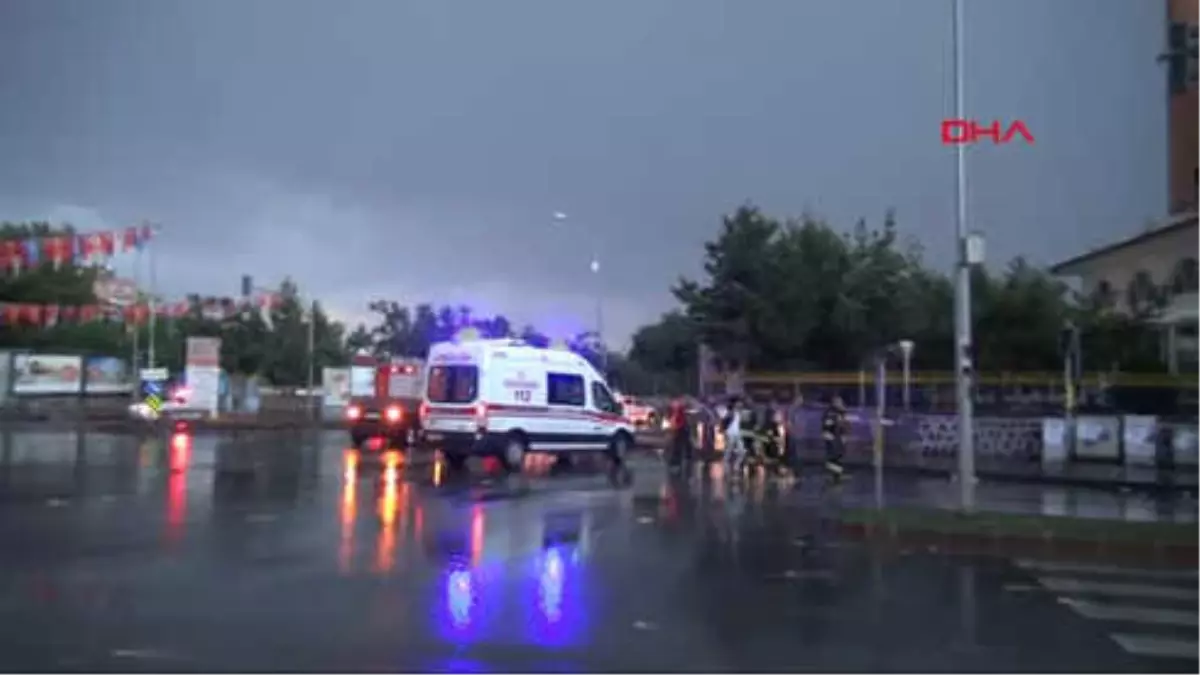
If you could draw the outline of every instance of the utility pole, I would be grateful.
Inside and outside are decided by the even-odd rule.
[[[973,351],[971,317],[971,271],[969,234],[967,228],[966,173],[966,144],[959,143],[955,145],[956,161],[955,199],[956,203],[956,240],[957,244],[955,346],[956,383],[959,441],[958,455],[958,475],[962,511],[970,512],[974,507],[975,467],[972,385],[973,371]],[[964,92],[963,15],[962,0],[952,0],[953,87],[954,93],[955,119],[964,119]]]
[[[152,226],[151,242],[145,244],[147,255],[149,271],[149,301],[147,367],[151,369],[155,368],[156,356],[157,295],[155,258],[153,252],[153,241],[157,239],[158,230],[157,226]]]
[[[315,353],[315,317],[317,304],[315,298],[309,306],[307,328],[307,394],[306,399],[308,416],[311,421],[314,417],[315,407],[313,400],[313,394],[315,375],[314,369]]]

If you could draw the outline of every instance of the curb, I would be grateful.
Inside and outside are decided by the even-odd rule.
[[[1084,487],[1109,491],[1118,491],[1127,490],[1157,493],[1196,493],[1198,488],[1197,484],[1183,484],[1172,481],[1155,482],[1133,481],[1111,478],[1088,478],[1059,475],[1025,475],[985,469],[975,472],[979,479],[993,482],[1070,487]],[[932,467],[887,465],[883,467],[885,478],[889,474],[914,475],[949,479],[954,477],[955,472],[945,469]],[[874,471],[874,466],[870,463],[857,461],[843,462],[845,468],[857,471]],[[818,467],[823,466],[823,461],[819,459],[801,458],[801,466]]]
[[[1195,568],[1200,560],[1196,544],[1145,543],[1111,540],[1092,540],[1066,537],[1017,535],[973,533],[953,533],[902,527],[895,524],[859,523],[840,522],[838,531],[850,538],[864,540],[905,554],[916,547],[931,552],[961,555],[1011,558],[1018,557],[1058,560],[1099,560],[1142,563],[1151,562],[1161,566]]]

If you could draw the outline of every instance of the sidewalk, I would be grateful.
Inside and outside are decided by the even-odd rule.
[[[876,494],[874,472],[858,471],[849,475],[841,485],[831,489],[824,478],[805,481],[796,492],[800,505],[836,517],[846,535],[910,551],[923,549],[971,555],[1023,556],[1048,559],[1133,560],[1152,564],[1193,567],[1197,564],[1197,502],[1183,493],[1112,492],[1087,487],[1005,482],[981,482],[976,486],[974,508],[969,515],[961,511],[959,485],[946,479],[894,474],[883,482],[882,499]]]
[[[1119,492],[1087,486],[1052,485],[1026,482],[990,482],[981,479],[975,490],[976,511],[1015,515],[1078,518],[1137,523],[1193,524],[1198,522],[1198,502],[1184,493]],[[956,511],[960,508],[960,487],[957,482],[944,478],[922,477],[911,474],[884,473],[883,508],[917,508]],[[873,471],[858,469],[850,472],[837,491],[838,505],[843,508],[877,508],[874,476]],[[812,480],[809,484],[800,487],[801,498],[822,498]]]
[[[1054,468],[1044,467],[1038,461],[985,457],[976,457],[976,475],[981,481],[999,482],[1034,483],[1064,486],[1088,487],[1110,490],[1140,490],[1197,493],[1198,473],[1196,467],[1181,467],[1168,471],[1161,471],[1152,467],[1128,467],[1121,465],[1081,462],[1064,464]],[[937,477],[949,477],[958,473],[957,457],[927,457],[901,451],[884,449],[884,475],[900,474]],[[844,462],[847,467],[855,470],[874,469],[869,448],[853,447],[848,449]],[[802,448],[801,460],[804,465],[821,465],[824,460],[822,451],[815,448]]]

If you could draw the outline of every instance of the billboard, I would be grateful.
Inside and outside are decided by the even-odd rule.
[[[217,415],[222,389],[220,365],[220,354],[221,342],[220,338],[202,337],[187,337],[185,376],[188,387],[191,391],[188,408],[206,410],[211,415]]]
[[[350,369],[325,367],[322,371],[323,406],[328,407],[342,407],[350,402]]]
[[[14,357],[13,368],[13,392],[18,395],[60,394],[77,394],[81,391],[83,372],[82,357],[75,355],[62,355],[18,354]]]
[[[114,357],[98,356],[85,359],[86,375],[84,384],[86,394],[95,394],[125,393],[132,391],[133,383],[128,368],[122,359]]]

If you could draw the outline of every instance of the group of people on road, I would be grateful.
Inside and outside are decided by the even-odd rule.
[[[772,406],[767,406],[755,412],[747,410],[739,396],[729,397],[726,405],[717,407],[716,414],[717,425],[725,439],[723,462],[727,478],[744,475],[751,444],[755,444],[764,459],[771,462],[775,468],[798,473],[798,455],[787,441],[787,435],[782,425],[782,413]],[[833,396],[822,413],[820,425],[825,457],[825,468],[832,478],[839,479],[844,475],[843,459],[848,421],[847,411],[841,396]],[[671,402],[667,415],[670,438],[668,460],[672,471],[680,471],[694,460],[693,429],[686,400],[678,398]]]

